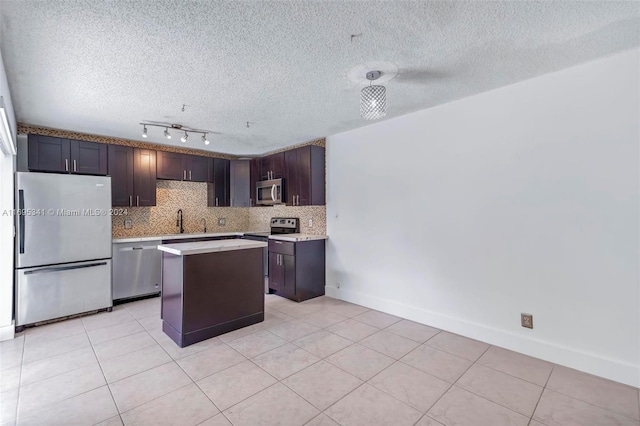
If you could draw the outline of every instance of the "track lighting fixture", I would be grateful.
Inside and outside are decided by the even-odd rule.
[[[212,132],[209,130],[203,130],[191,128],[178,124],[172,124],[152,122],[144,122],[139,124],[143,126],[142,137],[147,138],[148,137],[147,126],[160,127],[165,129],[163,133],[167,139],[173,138],[169,131],[169,128],[180,131],[185,133],[180,138],[181,143],[186,143],[189,137],[189,133],[196,133],[202,135],[201,139],[204,145],[209,145],[210,141],[207,137],[208,133]]]
[[[366,74],[366,78],[370,81],[370,85],[361,90],[360,112],[362,117],[369,120],[373,120],[381,118],[386,115],[386,90],[384,86],[378,85],[371,85],[371,82],[381,77],[382,73],[379,71],[371,71]]]

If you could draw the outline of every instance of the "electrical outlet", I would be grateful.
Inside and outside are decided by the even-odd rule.
[[[533,318],[532,314],[522,313],[521,314],[521,326],[527,328],[533,329]]]
[[[127,229],[132,229],[132,220],[130,219],[125,219],[124,222],[124,228]]]
[[[225,226],[226,224],[226,218],[218,218],[218,225],[221,226]]]
[[[308,222],[308,226],[311,227],[313,226],[313,219],[309,219]]]

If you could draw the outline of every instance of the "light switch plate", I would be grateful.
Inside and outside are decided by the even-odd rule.
[[[127,229],[132,229],[132,220],[130,219],[125,219],[124,222],[124,228]]]
[[[218,218],[218,225],[221,226],[225,226],[226,224],[226,218]]]

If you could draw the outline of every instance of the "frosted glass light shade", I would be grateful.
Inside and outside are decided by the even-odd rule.
[[[386,116],[386,90],[384,86],[376,85],[372,85],[363,88],[361,92],[360,112],[362,117],[369,120],[374,120]]]

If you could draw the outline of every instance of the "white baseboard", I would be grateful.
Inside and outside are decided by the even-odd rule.
[[[13,339],[15,335],[15,331],[14,322],[12,321],[13,322],[9,325],[0,327],[0,341],[9,340]]]
[[[326,295],[332,297],[353,303],[458,334],[554,363],[579,370],[615,381],[636,387],[640,387],[640,366],[608,358],[541,340],[514,334],[510,332],[429,311],[416,307],[358,292],[326,286]]]

